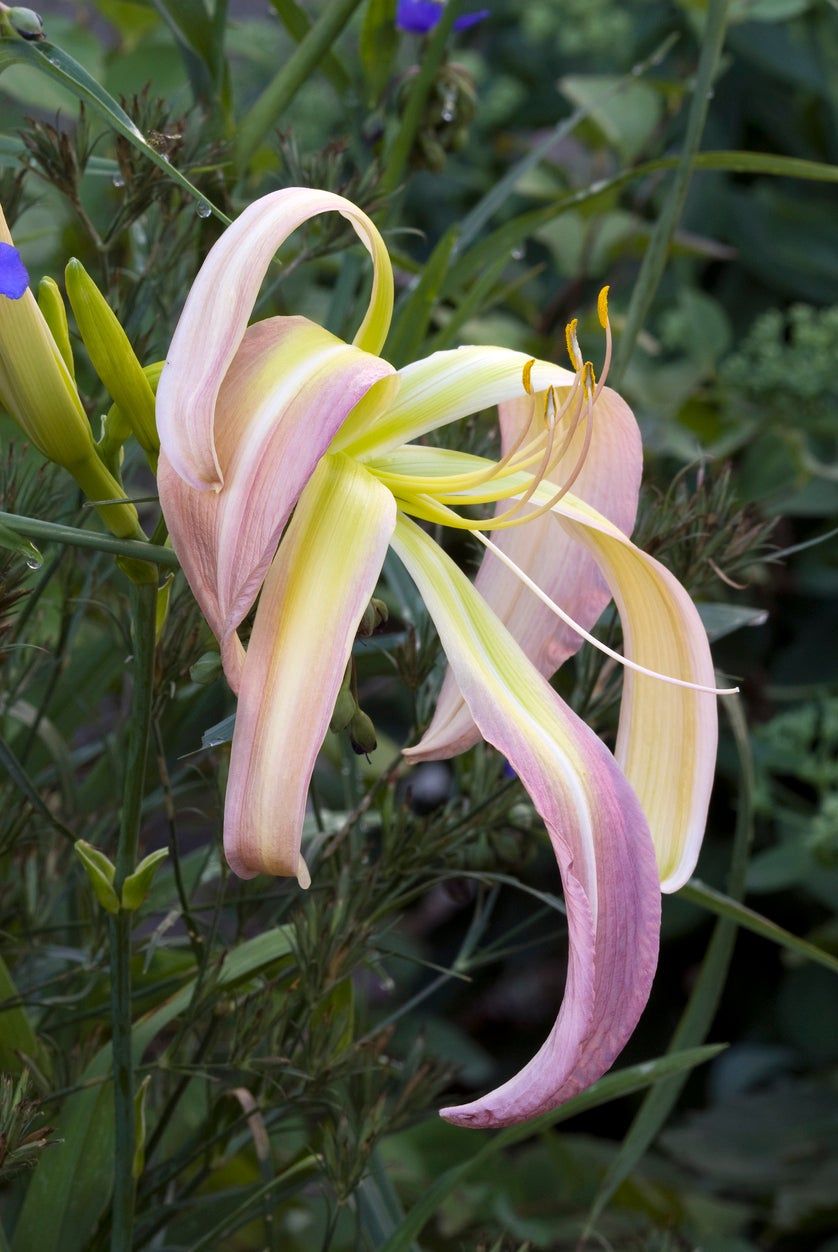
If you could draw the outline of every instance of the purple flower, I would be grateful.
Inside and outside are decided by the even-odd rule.
[[[10,244],[0,241],[0,294],[14,300],[21,298],[29,286],[29,276],[17,249]]]
[[[403,30],[413,33],[424,34],[433,29],[441,19],[444,8],[443,0],[399,0],[397,10],[396,25]],[[485,9],[461,16],[454,23],[454,29],[461,30],[473,26],[489,16],[489,10]]]

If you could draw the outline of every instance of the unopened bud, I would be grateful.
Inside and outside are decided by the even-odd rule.
[[[354,752],[359,755],[367,755],[373,752],[377,746],[377,740],[373,723],[367,714],[360,709],[357,709],[349,725],[349,733],[351,745]]]
[[[221,659],[218,651],[210,650],[201,655],[189,670],[191,680],[199,685],[209,685],[221,674]]]
[[[63,360],[72,378],[75,379],[75,369],[66,310],[60,290],[55,280],[47,275],[39,282],[37,302]]]
[[[365,638],[371,636],[379,626],[386,624],[389,619],[389,611],[385,602],[374,597],[366,607],[357,631],[358,636]]]
[[[43,22],[39,14],[28,8],[13,5],[0,15],[0,21],[3,21],[14,34],[27,41],[37,41],[45,38]]]
[[[357,711],[357,705],[354,697],[348,689],[344,688],[339,692],[330,722],[330,730],[334,733],[338,733],[346,729],[352,721]]]
[[[81,336],[93,366],[114,401],[130,424],[136,438],[155,468],[159,449],[159,440],[156,429],[154,392],[120,322],[93,280],[77,259],[72,259],[65,269],[65,279],[67,292]]]

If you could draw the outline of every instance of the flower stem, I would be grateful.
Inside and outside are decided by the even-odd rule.
[[[133,539],[122,539],[95,531],[87,531],[79,528],[0,511],[0,524],[35,541],[54,542],[67,545],[94,549],[143,561],[173,569],[179,568],[177,557],[171,549]]]
[[[110,923],[112,1038],[115,1126],[115,1161],[112,1215],[111,1252],[131,1252],[135,1196],[134,1160],[135,1154],[135,1129],[132,1039],[131,974],[131,913],[121,909]],[[127,746],[114,887],[119,896],[125,878],[136,868],[153,699],[156,591],[156,583],[131,583],[133,658],[133,687]]]

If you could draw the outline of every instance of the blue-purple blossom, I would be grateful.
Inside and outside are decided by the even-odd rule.
[[[428,32],[436,26],[442,17],[444,8],[443,0],[399,0],[396,18],[396,25],[407,32],[423,34]],[[489,10],[485,9],[463,15],[454,22],[454,29],[461,30],[473,26],[489,16]]]
[[[10,244],[0,241],[0,294],[14,300],[21,298],[29,286],[29,276],[17,249]]]

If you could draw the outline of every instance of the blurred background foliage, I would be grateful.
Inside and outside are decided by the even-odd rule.
[[[399,305],[387,353],[396,364],[456,342],[495,342],[561,360],[566,320],[579,314],[583,345],[598,359],[595,292],[608,281],[623,385],[646,437],[646,482],[639,535],[700,600],[720,668],[740,681],[744,696],[725,735],[699,882],[665,903],[661,966],[650,1005],[610,1087],[546,1125],[505,1138],[458,1131],[434,1116],[444,1091],[466,1093],[500,1081],[535,1050],[554,1017],[564,978],[564,931],[556,871],[527,798],[482,745],[450,764],[402,767],[397,749],[427,722],[441,669],[424,611],[394,564],[384,571],[390,623],[356,648],[362,705],[375,721],[380,746],[367,760],[331,736],[317,768],[305,840],[315,886],[232,879],[219,856],[220,821],[232,706],[204,625],[178,579],[156,657],[153,738],[143,815],[143,850],[170,848],[133,932],[138,1079],[137,1249],[484,1250],[605,1248],[731,1252],[838,1251],[838,648],[836,197],[838,18],[833,0],[485,0],[490,16],[463,35],[418,37],[396,30],[393,0],[298,0],[41,3],[49,44],[0,43],[0,198],[34,278],[78,255],[109,296],[144,363],[162,358],[190,280],[228,215],[277,185],[326,185],[355,199],[381,223],[396,261]],[[113,1164],[106,925],[70,845],[79,836],[112,853],[129,707],[127,585],[109,557],[49,545],[29,560],[0,538],[0,934],[0,1206],[0,1248],[62,1252],[107,1247]],[[364,260],[336,218],[295,235],[263,290],[258,315],[299,311],[351,336],[367,279]],[[6,512],[95,526],[62,475],[42,465],[3,417],[0,504]],[[559,675],[558,687],[607,739],[614,732],[618,676],[586,651]],[[667,252],[663,230],[677,156],[699,137],[701,153]],[[153,479],[130,452],[124,480],[152,525],[157,515]],[[478,450],[492,446],[492,421],[479,418],[443,435]],[[94,426],[110,402],[79,354],[82,388]],[[145,137],[145,147],[114,132],[117,99]],[[689,136],[694,92],[707,92],[704,135]],[[708,1040],[728,1048],[632,1067]],[[667,263],[659,282],[643,261],[663,245]],[[469,568],[478,554],[455,536],[451,551]],[[598,631],[618,643],[617,623],[606,613]],[[707,49],[721,17],[721,55]]]

